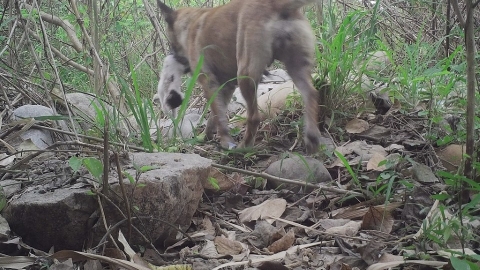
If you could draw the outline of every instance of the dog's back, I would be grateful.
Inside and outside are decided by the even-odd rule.
[[[316,0],[232,0],[228,4],[211,9],[197,8],[186,8],[174,10],[157,0],[168,26],[168,34],[174,54],[188,61],[192,70],[196,67],[202,54],[204,59],[199,80],[207,99],[214,99],[211,105],[212,115],[207,123],[206,138],[212,138],[216,128],[223,148],[233,148],[235,144],[229,133],[226,108],[234,90],[234,85],[238,84],[247,104],[247,126],[242,146],[252,146],[260,120],[257,107],[256,88],[266,67],[276,59],[284,63],[288,73],[302,94],[306,109],[305,133],[304,140],[309,153],[317,151],[320,133],[317,126],[318,94],[312,84],[310,75],[314,58],[314,36],[310,26],[300,10],[302,6]]]
[[[299,8],[315,0],[233,0],[225,5],[213,8],[183,8],[176,11],[175,33],[182,33],[175,38],[180,44],[174,46],[177,51],[186,50],[178,53],[185,55],[189,59],[191,69],[197,65],[199,54],[204,53],[204,70],[214,73],[219,83],[223,83],[237,76],[237,62],[239,46],[256,46],[263,45],[267,47],[261,56],[269,58],[268,65],[275,59],[282,60],[283,49],[288,42],[294,41],[296,37],[303,38],[300,34],[311,30],[308,24]],[[247,44],[238,44],[237,40],[247,41]],[[164,5],[160,1],[159,5]]]

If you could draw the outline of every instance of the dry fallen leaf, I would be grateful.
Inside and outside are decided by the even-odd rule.
[[[381,145],[370,145],[363,141],[353,141],[355,142],[348,143],[335,149],[337,151],[346,157],[351,154],[356,154],[355,158],[350,158],[350,160],[347,158],[349,165],[353,166],[359,164],[360,161],[365,162],[371,159],[372,156],[376,153],[383,156],[387,156],[389,154],[385,150]],[[338,157],[331,165],[327,166],[328,168],[337,167],[344,167],[344,165]]]
[[[138,264],[124,260],[111,258],[106,256],[103,256],[95,254],[76,251],[68,250],[63,250],[57,252],[50,256],[50,258],[54,258],[60,260],[64,260],[70,258],[75,262],[78,261],[84,261],[90,259],[98,260],[112,264],[114,264],[125,269],[134,270],[149,270],[151,269]]]
[[[341,235],[352,236],[356,235],[359,230],[361,226],[361,222],[359,221],[351,221],[346,224],[342,226],[335,227],[331,227],[331,228],[325,230],[326,233],[336,234]]]
[[[465,147],[464,145],[453,144],[448,146],[441,150],[436,150],[436,152],[439,158],[442,162],[442,164],[448,171],[452,172],[456,172],[458,168],[462,163],[462,158],[466,148]]]
[[[263,263],[257,267],[260,270],[287,270],[290,268],[288,268],[280,263],[280,262],[269,261]]]
[[[354,134],[356,134],[361,133],[365,131],[369,128],[369,123],[364,120],[356,118],[351,120],[346,124],[345,130],[349,133]]]
[[[368,171],[372,170],[377,171],[384,171],[386,168],[385,164],[383,164],[380,166],[378,164],[386,159],[386,157],[379,153],[374,153],[367,163],[367,169]]]
[[[219,255],[214,242],[210,240],[206,240],[204,245],[199,253],[205,256],[211,257],[213,258],[218,256]]]
[[[449,263],[445,262],[437,261],[417,260],[405,260],[402,258],[401,260],[389,262],[379,262],[369,266],[366,270],[380,270],[389,269],[402,265],[413,264],[417,264],[436,267],[441,267]]]
[[[329,265],[329,269],[332,270],[351,270],[352,268],[352,267],[346,264],[339,261],[336,261]]]
[[[386,233],[390,233],[392,229],[394,221],[389,211],[385,209],[380,209],[376,207],[370,207],[363,217],[361,229],[364,230],[377,230]]]
[[[385,148],[385,150],[390,152],[391,151],[398,150],[402,150],[406,148],[402,145],[396,144],[390,144],[389,146]]]
[[[241,253],[243,248],[240,242],[228,239],[222,236],[218,236],[214,238],[214,243],[219,254],[228,255],[236,255]]]
[[[282,215],[286,208],[287,203],[286,200],[279,198],[271,200],[267,200],[259,205],[247,208],[239,212],[239,218],[242,223],[248,222],[260,219],[264,219],[271,224],[274,222],[274,219],[270,219],[267,217],[279,217]]]
[[[7,166],[13,162],[16,156],[14,155],[10,155],[10,156],[4,153],[1,153],[0,156],[0,166],[4,167]]]
[[[371,265],[378,262],[381,254],[382,254],[382,251],[385,247],[384,243],[381,242],[371,241],[365,245],[357,248],[357,250],[360,254],[362,259],[369,265]]]
[[[272,243],[268,248],[268,250],[274,253],[276,253],[287,250],[289,248],[293,245],[295,240],[295,236],[293,230],[291,230],[281,238],[278,240]]]
[[[212,168],[211,172],[210,170],[209,178],[213,178],[213,179],[206,181],[202,183],[205,189],[210,191],[217,192],[224,192],[230,190],[234,185],[234,183],[226,174],[215,168]]]

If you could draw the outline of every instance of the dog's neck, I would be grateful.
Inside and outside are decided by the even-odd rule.
[[[188,7],[186,8],[182,8],[175,11],[176,16],[178,16],[173,25],[169,25],[169,27],[173,27],[173,31],[170,33],[181,33],[177,35],[179,36],[171,37],[172,41],[176,42],[178,44],[172,44],[173,52],[178,62],[188,65],[188,57],[187,53],[189,49],[189,41],[190,31],[196,31],[196,29],[190,29],[192,22],[198,21],[203,14],[212,8],[192,8]],[[181,16],[178,15],[181,14]]]

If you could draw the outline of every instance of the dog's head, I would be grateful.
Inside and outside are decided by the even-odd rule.
[[[187,39],[188,30],[187,32],[188,20],[188,8],[183,9],[175,10],[164,4],[161,0],[157,0],[157,3],[160,9],[162,15],[167,24],[167,36],[173,53],[179,62],[187,66],[188,62],[185,51]]]

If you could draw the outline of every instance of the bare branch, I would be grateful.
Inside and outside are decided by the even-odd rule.
[[[78,70],[93,76],[94,73],[93,70],[90,69],[72,60],[66,56],[57,49],[55,47],[51,47],[52,52],[66,64]],[[26,29],[31,37],[41,42],[42,40],[34,31],[30,29]],[[25,28],[21,23],[20,25],[24,28]]]
[[[143,0],[147,16],[151,22],[155,29],[159,38],[159,41],[164,54],[166,54],[166,50],[162,39],[162,32],[161,27],[149,2],[150,1]]]
[[[451,3],[455,13],[458,18],[460,26],[463,28],[465,28],[465,20],[462,15],[459,8],[458,1],[459,0],[451,0]]]
[[[51,14],[46,13],[42,11],[39,11],[39,14],[42,20],[49,23],[56,25],[64,29],[67,34],[68,37],[72,43],[72,47],[78,52],[80,52],[84,50],[83,46],[81,42],[78,38],[75,32],[73,25],[69,22]],[[26,9],[30,11],[34,8],[31,5],[25,4]]]

